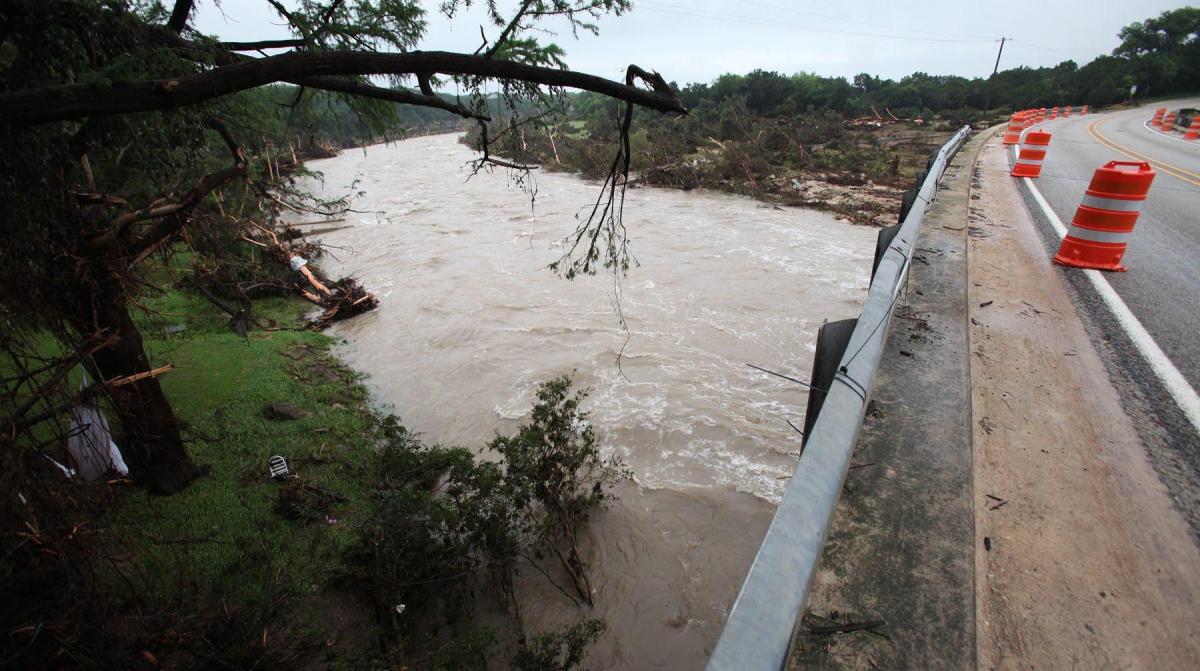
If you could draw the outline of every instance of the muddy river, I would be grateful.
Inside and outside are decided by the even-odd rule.
[[[471,151],[450,134],[355,150],[309,165],[324,174],[323,191],[330,195],[357,194],[347,228],[322,236],[337,257],[323,262],[330,274],[354,274],[381,297],[381,309],[335,326],[343,358],[367,376],[372,393],[429,442],[481,447],[498,431],[509,432],[528,417],[537,383],[574,370],[576,382],[591,389],[589,410],[604,450],[622,457],[636,475],[590,526],[588,552],[598,609],[610,629],[589,655],[590,668],[702,668],[796,461],[800,438],[784,420],[802,425],[806,393],[800,387],[746,367],[751,362],[805,379],[809,373],[815,333],[822,321],[856,316],[865,295],[876,231],[839,221],[826,212],[766,207],[751,200],[717,193],[630,189],[624,210],[633,252],[639,262],[618,285],[610,275],[564,281],[545,268],[562,254],[561,242],[595,199],[598,184],[564,174],[536,174],[534,199],[502,170],[470,176]],[[527,628],[553,627],[579,615],[566,599],[531,576],[521,582]]]

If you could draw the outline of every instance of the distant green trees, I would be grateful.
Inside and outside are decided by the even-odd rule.
[[[1021,67],[1000,71],[991,82],[993,107],[1009,108],[1078,104],[1105,105],[1127,100],[1131,86],[1138,85],[1137,97],[1169,95],[1200,90],[1200,8],[1185,7],[1124,27],[1118,35],[1123,41],[1111,55],[1102,55],[1081,67],[1070,59],[1051,67]],[[982,109],[987,99],[988,78],[914,73],[897,81],[861,73],[852,78],[824,77],[811,73],[785,74],[757,69],[745,75],[726,74],[707,84],[692,84],[680,90],[682,101],[695,113],[720,107],[726,100],[742,100],[749,112],[762,116],[788,116],[809,111],[833,111],[851,115],[870,114],[873,106],[883,115],[885,107],[902,116],[917,116],[923,113]]]
[[[1122,59],[1129,64],[1139,86],[1159,95],[1179,91],[1195,91],[1200,80],[1200,8],[1186,7],[1165,12],[1158,17],[1131,24],[1120,31],[1121,45],[1116,48],[1113,55]]]

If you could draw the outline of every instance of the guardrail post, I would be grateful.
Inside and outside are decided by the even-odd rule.
[[[858,437],[896,303],[907,274],[922,221],[948,162],[969,136],[970,128],[965,125],[941,148],[903,216],[901,225],[879,258],[861,315],[855,322],[838,364],[825,390],[811,427],[806,416],[805,447],[707,665],[710,671],[778,671],[787,665],[794,633],[800,621]]]
[[[853,331],[858,321],[853,318],[830,322],[825,322],[818,330],[807,404],[801,451],[807,443],[809,434],[818,417],[825,398],[837,372],[838,366],[843,357]]]

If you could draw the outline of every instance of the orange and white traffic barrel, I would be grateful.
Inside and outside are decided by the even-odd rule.
[[[1200,113],[1191,118],[1191,122],[1188,130],[1185,132],[1184,139],[1189,140],[1195,140],[1200,138]]]
[[[1160,125],[1162,121],[1163,117],[1166,113],[1166,108],[1158,108],[1155,112],[1154,116],[1151,121],[1152,125]]]
[[[1042,168],[1051,138],[1051,134],[1043,131],[1034,130],[1027,133],[1021,143],[1019,155],[1011,172],[1011,176],[1037,178]]]
[[[1024,128],[1024,123],[1019,113],[1014,113],[1011,118],[1003,139],[1003,145],[1009,145],[1018,144],[1020,140],[1020,136]]]
[[[1168,112],[1162,120],[1160,128],[1163,132],[1171,132],[1174,127],[1176,119],[1176,114],[1173,112]]]
[[[1065,106],[1063,109],[1063,116],[1065,117],[1069,117],[1071,116],[1072,108],[1071,106]]]
[[[1058,118],[1059,113],[1059,109],[1060,108],[1056,107],[1051,108],[1049,119],[1054,120]]]
[[[1086,115],[1087,115],[1089,111],[1088,109],[1088,105],[1084,105],[1080,107],[1080,112],[1079,112],[1081,116]]]
[[[1127,269],[1120,263],[1152,182],[1156,173],[1148,163],[1112,161],[1097,169],[1057,253],[1053,258],[1054,262],[1065,266],[1123,272]]]

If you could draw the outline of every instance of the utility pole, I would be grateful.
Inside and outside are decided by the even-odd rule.
[[[1006,37],[1002,37],[1000,41],[1000,45],[993,72],[989,80],[985,105],[985,113],[989,110],[992,96],[992,91],[994,78],[998,71],[998,67],[1005,43],[1008,39]]]

